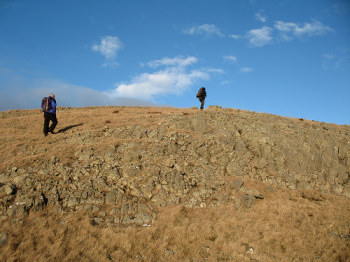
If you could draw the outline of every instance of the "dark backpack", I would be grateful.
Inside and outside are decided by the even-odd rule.
[[[206,97],[206,92],[204,87],[201,87],[198,92],[196,97],[198,98],[199,97]]]
[[[51,108],[52,108],[51,103],[52,98],[50,97],[43,97],[42,99],[41,106],[41,110],[44,112],[49,112]]]

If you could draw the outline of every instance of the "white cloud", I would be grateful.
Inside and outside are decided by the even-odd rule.
[[[274,42],[283,41],[290,41],[297,37],[298,38],[305,37],[309,37],[313,36],[326,34],[326,33],[334,31],[331,27],[327,26],[316,20],[309,23],[299,24],[291,22],[277,21],[275,22],[273,27],[264,26],[264,27],[258,29],[254,29],[247,32],[246,37],[249,41],[251,45],[256,46],[263,46]]]
[[[106,36],[102,38],[99,44],[96,44],[91,47],[93,51],[99,52],[101,54],[109,61],[113,60],[117,55],[117,52],[121,49],[123,45],[119,38],[115,36]]]
[[[236,63],[237,61],[237,57],[229,55],[230,56],[223,56],[224,60],[227,61]]]
[[[173,58],[164,58],[162,59],[149,62],[148,65],[151,67],[168,66],[177,66],[184,67],[188,66],[197,62],[197,58],[193,57],[189,57],[185,58],[181,57],[177,57]]]
[[[244,73],[252,72],[253,70],[253,68],[249,67],[243,67],[240,71]]]
[[[148,99],[152,99],[156,96],[160,95],[181,94],[197,80],[202,79],[209,79],[209,70],[187,70],[186,67],[195,63],[197,59],[193,57],[184,58],[180,57],[173,58],[166,58],[153,61],[147,64],[153,67],[165,66],[165,68],[152,73],[144,73],[135,77],[128,83],[117,84],[115,89],[107,93],[113,97],[126,97]]]
[[[225,36],[222,34],[220,29],[213,24],[202,24],[204,25],[194,26],[184,30],[183,31],[184,34],[195,35],[204,35],[208,37],[213,35],[217,35],[221,37]]]
[[[233,35],[229,35],[229,37],[237,40],[243,38],[241,37],[243,36],[239,35],[231,34]]]
[[[275,22],[275,27],[278,31],[285,32],[290,32],[294,30],[297,26],[297,24],[289,22],[288,22],[279,21]]]
[[[294,34],[298,36],[307,35],[311,36],[318,35],[322,35],[328,32],[334,31],[333,29],[328,26],[323,25],[322,23],[316,20],[315,20],[311,23],[304,23],[304,25],[302,26],[296,26],[294,32]]]
[[[255,18],[259,21],[265,23],[267,20],[267,16],[266,16],[263,14],[261,13],[264,11],[261,11],[255,14]]]
[[[249,39],[250,44],[251,44],[254,46],[264,46],[264,45],[272,43],[273,39],[272,34],[273,29],[269,27],[265,26],[259,29],[253,29],[249,31],[248,32],[246,37]]]
[[[220,74],[224,73],[224,70],[217,68],[208,68],[202,71],[204,71],[210,73],[215,73]]]
[[[123,96],[127,97],[138,98],[151,99],[157,95],[176,94],[180,94],[186,89],[193,84],[194,80],[199,79],[205,79],[209,77],[206,73],[199,71],[193,71],[188,73],[178,69],[174,68],[168,69],[152,73],[145,73],[132,79],[130,84],[122,84],[118,85],[116,89],[110,94],[115,97]]]
[[[279,39],[285,41],[291,41],[293,38],[293,32],[297,26],[297,24],[289,22],[277,21],[274,26],[277,31],[279,31]]]
[[[229,35],[229,37],[237,40],[237,39],[241,39],[243,37],[240,35],[231,34],[233,35]]]
[[[296,36],[300,37],[304,35],[311,36],[318,35],[322,35],[328,32],[334,31],[333,29],[328,26],[324,25],[320,22],[316,20],[314,20],[310,23],[304,23],[303,25],[295,24],[297,23],[279,21],[275,22],[275,27],[282,35],[285,40],[291,40],[292,36]]]

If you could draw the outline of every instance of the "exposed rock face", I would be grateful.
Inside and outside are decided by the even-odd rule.
[[[350,197],[350,127],[284,118],[272,115],[214,107],[204,111],[172,109],[171,113],[164,109],[154,112],[147,108],[138,108],[128,114],[128,108],[118,107],[118,112],[112,108],[92,108],[90,116],[81,109],[61,109],[60,125],[73,114],[86,123],[80,124],[73,123],[60,133],[45,140],[39,133],[41,122],[35,134],[18,134],[14,122],[23,115],[28,118],[38,116],[34,110],[19,111],[19,115],[9,112],[0,114],[0,128],[12,125],[13,133],[1,134],[1,143],[8,147],[16,145],[13,155],[1,151],[2,167],[0,171],[0,216],[11,217],[45,209],[49,204],[58,212],[67,212],[83,210],[91,214],[94,223],[120,224],[149,224],[156,218],[155,207],[182,204],[191,207],[208,207],[231,201],[238,207],[248,208],[265,196],[253,188],[246,188],[242,179],[255,179],[273,187],[283,187],[291,190],[314,189]],[[31,164],[20,165],[22,158],[30,159]],[[30,122],[21,129],[31,129]],[[89,124],[88,116],[95,119]]]

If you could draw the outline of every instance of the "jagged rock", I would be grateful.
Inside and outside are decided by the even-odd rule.
[[[4,191],[6,195],[12,195],[16,194],[17,190],[15,185],[11,183],[4,186]]]
[[[122,223],[125,224],[131,224],[133,222],[130,216],[129,215],[125,215],[122,220]]]
[[[244,174],[244,173],[238,162],[239,161],[232,161],[227,165],[226,169],[227,173],[232,176],[243,176]]]
[[[7,214],[9,217],[20,216],[28,213],[28,209],[26,205],[22,203],[16,203],[8,207],[7,212]]]
[[[78,205],[79,204],[79,200],[73,196],[70,196],[68,200],[67,201],[67,205],[66,203],[67,207],[68,207],[72,208]]]
[[[233,182],[233,186],[235,190],[240,190],[241,188],[244,184],[243,180],[239,179],[234,181]]]
[[[348,181],[347,185],[345,185],[342,192],[345,196],[350,197],[350,184]]]
[[[41,211],[46,207],[47,203],[47,198],[42,194],[37,194],[33,200],[32,205],[33,209],[36,211]]]
[[[116,200],[117,196],[117,194],[116,190],[112,189],[106,196],[105,200],[106,202],[106,204],[114,204]]]
[[[255,197],[253,195],[245,194],[241,196],[241,202],[242,206],[246,208],[250,208],[255,202]]]
[[[242,191],[251,196],[252,196],[257,199],[264,199],[263,193],[262,195],[258,190],[254,189],[247,189],[243,188]]]
[[[92,220],[92,224],[95,225],[99,225],[104,221],[103,218],[98,217],[94,217]]]
[[[144,211],[139,211],[141,212],[136,213],[134,219],[133,218],[133,223],[140,225],[147,224],[151,223],[153,221],[153,217],[148,212]]]
[[[342,185],[338,184],[334,184],[332,187],[334,193],[339,194],[341,194],[343,192],[343,188],[344,188]]]
[[[4,232],[1,232],[0,235],[0,247],[2,247],[6,245],[8,241],[8,234]]]

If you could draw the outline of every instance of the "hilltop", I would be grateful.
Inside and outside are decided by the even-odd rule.
[[[234,109],[211,106],[207,110],[140,107],[111,107],[59,108],[57,112],[58,121],[57,134],[43,137],[43,116],[39,110],[13,110],[0,113],[0,219],[0,260],[61,261],[83,260],[100,261],[222,261],[346,261],[350,256],[350,127]]]

